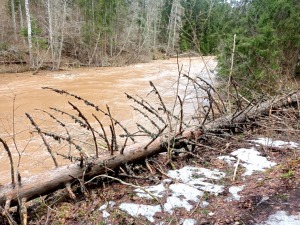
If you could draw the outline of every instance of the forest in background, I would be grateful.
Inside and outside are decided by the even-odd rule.
[[[158,0],[62,0],[2,0],[0,11],[2,16],[1,24],[0,51],[0,62],[5,63],[27,63],[32,69],[41,68],[45,65],[54,70],[66,65],[75,66],[83,65],[92,66],[119,66],[131,63],[148,61],[152,59],[167,58],[178,53],[191,51],[203,55],[218,55],[219,67],[219,74],[228,77],[234,75],[236,80],[246,84],[251,89],[260,88],[271,93],[274,89],[265,83],[278,83],[279,78],[290,78],[295,76],[299,71],[300,39],[299,29],[300,21],[300,1],[296,0]]]

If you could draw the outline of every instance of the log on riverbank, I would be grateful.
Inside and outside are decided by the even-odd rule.
[[[27,64],[27,62],[25,61],[0,61],[0,65],[4,65],[17,64],[17,65],[20,64]]]
[[[89,159],[89,162],[84,167],[80,167],[80,163],[73,163],[69,165],[59,167],[41,174],[22,180],[21,184],[14,187],[11,185],[0,186],[0,206],[6,204],[6,209],[17,204],[19,200],[27,201],[45,195],[61,188],[63,188],[77,179],[82,179],[84,173],[86,178],[90,178],[97,175],[105,173],[110,169],[114,169],[127,162],[132,162],[166,151],[166,140],[162,137],[155,139],[148,147],[148,143],[144,144],[136,144],[126,147],[123,154],[116,152],[114,156],[108,155],[104,155],[96,159]],[[278,97],[273,99],[248,108],[240,112],[217,119],[205,125],[204,130],[229,129],[233,126],[241,124],[250,119],[254,119],[261,116],[269,113],[271,109],[275,109],[297,103],[300,98],[300,90],[283,97]],[[195,131],[186,131],[179,137],[182,139],[188,139],[194,136]]]
[[[289,93],[284,96],[279,96],[267,101],[265,101],[255,105],[251,105],[243,110],[234,113],[229,115],[218,118],[206,124],[204,127],[205,128],[210,131],[219,130],[229,130],[235,127],[238,127],[250,122],[261,116],[271,114],[271,111],[280,108],[289,106],[293,104],[297,104],[297,106],[300,110],[300,90]]]

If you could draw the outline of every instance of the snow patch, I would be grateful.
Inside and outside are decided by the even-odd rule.
[[[145,217],[151,222],[153,222],[155,221],[154,217],[156,213],[161,211],[161,207],[158,205],[154,206],[148,205],[139,204],[129,203],[121,203],[119,207],[120,209],[126,212],[130,215],[134,217],[144,216]]]
[[[180,222],[181,225],[194,225],[198,222],[194,219],[181,219]]]
[[[240,186],[233,186],[229,188],[229,191],[232,195],[232,197],[229,197],[228,200],[230,201],[235,200],[239,201],[241,196],[238,194],[239,192],[243,190],[244,186],[244,185]]]
[[[220,185],[212,184],[213,183],[204,182],[198,179],[194,179],[196,180],[191,180],[188,184],[193,186],[200,190],[208,192],[213,193],[216,195],[217,195],[223,192],[224,191],[224,187]]]
[[[116,203],[113,201],[109,201],[107,202],[100,207],[99,209],[100,211],[105,210],[108,208],[110,208],[114,206],[115,206]]]
[[[185,184],[179,183],[175,184],[171,184],[169,188],[173,193],[173,195],[178,197],[182,196],[187,200],[197,201],[198,199],[198,197],[200,197],[204,194],[202,193],[204,192],[200,191],[194,187]]]
[[[188,183],[191,181],[195,180],[199,180],[203,181],[209,179],[215,179],[217,180],[222,178],[225,177],[225,173],[221,172],[218,170],[217,169],[211,170],[204,168],[200,168],[188,166],[186,166],[181,169],[177,170],[172,170],[168,172],[168,176],[174,179],[180,180],[184,183]]]
[[[248,149],[246,148],[241,148],[235,151],[230,154],[232,156],[221,156],[217,158],[223,160],[229,164],[232,164],[237,161],[238,157],[241,161],[241,165],[246,168],[246,172],[242,175],[244,176],[253,175],[251,174],[255,171],[265,171],[265,169],[270,168],[276,165],[276,163],[274,162],[269,161],[266,157],[261,156],[261,153],[257,151],[254,147]]]
[[[110,212],[109,214],[106,210],[103,210],[102,215],[103,218],[108,218],[110,216]]]
[[[155,197],[160,198],[167,197],[164,205],[163,206],[164,211],[172,214],[175,208],[183,208],[187,211],[191,211],[198,200],[204,195],[204,191],[212,193],[216,195],[223,192],[225,187],[211,183],[208,180],[218,180],[225,177],[225,173],[221,172],[218,170],[209,170],[209,169],[187,166],[177,170],[172,170],[168,172],[168,176],[172,179],[166,179],[157,185],[145,187],[146,190],[152,193]],[[161,207],[158,205],[154,206],[129,203],[123,203],[118,207],[130,215],[135,217],[139,216],[145,216],[149,221],[154,222],[154,214],[161,211]],[[140,188],[134,190],[137,196],[149,199],[153,198],[150,195]],[[205,207],[210,203],[204,201],[199,204],[200,207]],[[190,223],[188,219],[186,224],[196,224],[194,223]]]
[[[237,161],[235,157],[229,156],[219,156],[218,159],[222,160],[231,165],[232,164],[236,162]]]
[[[188,202],[191,201],[197,202],[199,197],[201,197],[204,193],[193,187],[186,184],[178,183],[177,184],[173,184],[169,187],[172,192],[172,196],[168,197],[167,201],[164,205],[164,210],[171,214],[173,213],[173,209],[178,208],[184,208],[188,211],[189,211],[194,207]]]
[[[160,197],[159,198],[163,197],[163,192],[166,190],[163,183],[153,186],[146,187],[145,189],[150,192],[156,197]],[[150,199],[154,198],[147,193],[141,189],[139,188],[138,188],[134,190],[136,192],[137,196],[144,198]]]
[[[294,142],[286,142],[279,140],[274,140],[270,138],[259,138],[256,140],[251,140],[249,141],[254,142],[265,146],[274,147],[283,148],[287,147],[292,148],[296,148],[300,145],[298,143]]]
[[[183,208],[188,211],[189,211],[194,207],[185,199],[180,199],[179,197],[171,196],[172,197],[168,197],[166,203],[164,205],[164,210],[170,214],[172,214],[174,209],[179,208]]]
[[[107,202],[100,207],[99,210],[102,211],[102,217],[105,219],[109,217],[110,215],[110,213],[106,211],[107,208],[111,208],[111,207],[115,206],[116,203],[113,201],[109,201]]]
[[[262,154],[255,149],[253,147],[249,149],[243,148],[239,149],[231,153],[231,155],[233,155],[240,159],[243,163],[242,162],[242,166],[246,168],[246,172],[243,174],[244,176],[251,175],[255,171],[265,171],[265,169],[270,168],[276,165],[276,163],[274,162],[269,161],[266,157],[260,156]]]
[[[268,220],[262,223],[256,225],[288,225],[299,225],[300,223],[300,213],[297,215],[289,215],[284,211],[277,211],[276,213],[270,216],[269,216]]]

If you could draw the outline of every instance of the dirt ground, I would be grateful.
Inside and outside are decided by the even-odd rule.
[[[182,208],[176,208],[172,214],[164,212],[157,212],[154,217],[155,222],[149,220],[143,216],[134,217],[129,215],[118,207],[121,203],[127,202],[150,205],[155,203],[156,199],[144,199],[136,195],[132,186],[123,184],[104,178],[95,179],[83,186],[76,184],[73,189],[77,199],[71,199],[63,189],[51,195],[33,201],[28,209],[28,218],[29,224],[58,224],[99,224],[197,224],[201,225],[218,224],[270,224],[265,222],[269,216],[280,210],[284,211],[290,215],[297,215],[300,211],[300,190],[299,186],[300,176],[300,147],[285,147],[267,146],[259,144],[255,145],[260,154],[276,164],[268,169],[256,172],[248,176],[244,176],[245,168],[240,166],[233,167],[218,157],[232,153],[236,149],[252,147],[253,143],[248,141],[263,137],[282,141],[300,143],[299,137],[300,127],[299,112],[297,108],[292,107],[274,111],[270,114],[253,121],[244,127],[244,131],[224,137],[213,134],[206,134],[199,140],[199,144],[193,152],[174,152],[173,163],[177,169],[187,166],[203,167],[210,169],[217,169],[227,175],[217,183],[224,186],[224,191],[218,195],[214,195],[206,191],[198,202],[191,202],[193,208],[189,211]],[[117,171],[113,171],[110,175],[117,177],[128,183],[144,187],[158,184],[164,179],[169,178],[168,171],[173,169],[168,162],[166,154],[161,154],[138,163],[125,165]],[[230,186],[241,186],[245,187],[237,194],[241,196],[239,200],[227,200],[230,195],[229,190]],[[110,200],[115,203],[106,209],[109,213],[109,218],[99,209]],[[200,207],[200,200],[210,203],[205,207]],[[160,205],[165,204],[167,196],[160,198]],[[193,218],[194,223],[183,222],[183,219]],[[0,224],[7,224],[2,217]]]

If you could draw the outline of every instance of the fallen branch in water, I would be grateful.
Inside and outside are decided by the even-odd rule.
[[[50,193],[66,186],[74,181],[82,179],[83,175],[87,179],[89,179],[100,174],[104,174],[109,170],[113,170],[126,163],[140,160],[167,150],[166,147],[167,140],[162,135],[149,144],[135,144],[125,147],[123,151],[112,156],[108,153],[97,158],[88,158],[84,161],[73,163],[69,165],[58,167],[41,174],[27,178],[23,178],[21,187],[16,188],[11,184],[0,186],[0,205],[6,205],[7,208],[18,204],[18,199],[26,199],[27,201]],[[204,131],[213,131],[217,130],[228,131],[233,127],[237,127],[242,125],[248,120],[252,120],[263,115],[268,115],[270,111],[296,103],[300,97],[300,91],[297,91],[282,97],[277,97],[271,100],[259,104],[244,111],[237,116],[231,115],[225,116],[208,123],[203,127]],[[195,133],[202,133],[197,130],[193,131],[186,131],[174,137],[168,137],[169,140],[174,140],[180,148],[181,141],[188,140],[196,136]]]

